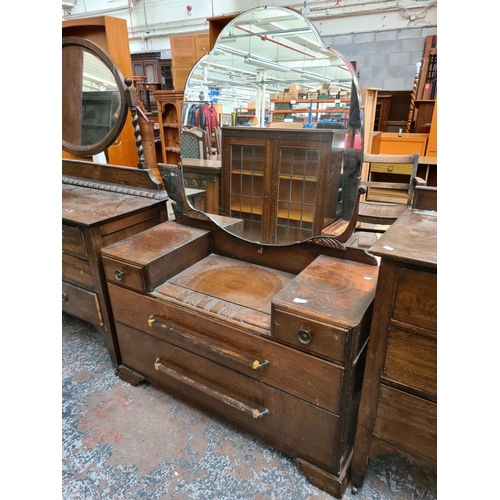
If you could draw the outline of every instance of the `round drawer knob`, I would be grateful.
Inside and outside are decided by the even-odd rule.
[[[118,270],[116,270],[114,274],[116,280],[121,281],[124,279],[125,273],[125,272]]]
[[[68,295],[67,293],[63,291],[62,294],[62,300],[64,301],[68,301]]]
[[[297,334],[298,340],[303,344],[308,344],[311,342],[312,338],[312,336],[308,331],[304,330],[300,330]]]

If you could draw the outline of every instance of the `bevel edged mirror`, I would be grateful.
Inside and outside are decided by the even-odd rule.
[[[363,138],[363,106],[361,92],[354,68],[344,56],[326,46],[314,25],[300,14],[288,8],[269,6],[250,10],[237,17],[224,27],[211,51],[200,59],[188,77],[184,93],[182,124],[199,126],[200,122],[190,122],[195,107],[219,105],[220,116],[231,117],[231,126],[221,122],[220,136],[209,141],[209,148],[219,147],[219,157],[208,157],[221,162],[221,191],[217,210],[210,212],[202,210],[184,193],[191,210],[203,213],[228,232],[246,240],[262,244],[286,245],[318,238],[326,228],[352,222],[361,173]],[[311,175],[310,158],[315,155],[314,148],[298,155],[280,169],[271,196],[275,196],[276,236],[259,234],[259,217],[263,219],[262,209],[251,208],[252,200],[257,196],[259,168],[252,168],[232,176],[234,163],[253,154],[258,160],[259,148],[241,149],[237,155],[234,149],[220,149],[233,128],[244,129],[251,135],[266,136],[265,130],[282,130],[283,137],[327,132],[331,138],[332,158],[331,168],[337,168],[340,178],[332,184],[336,190],[328,195],[337,201],[334,214],[325,215],[323,224],[312,224],[313,215],[302,208],[325,199],[313,185],[319,178]],[[189,154],[181,130],[181,162],[184,178],[183,186],[187,186],[186,158],[199,158],[197,153]],[[242,193],[241,180],[245,176],[254,179],[248,192]],[[237,109],[252,115],[245,123],[239,122]],[[278,99],[291,88],[300,89],[300,95],[289,93],[288,98]],[[313,192],[307,203],[297,203],[308,192]]]
[[[87,39],[71,36],[62,38],[62,147],[64,151],[82,157],[95,155],[105,150],[115,142],[121,132],[126,121],[128,109],[126,102],[126,87],[123,76],[114,62],[98,45]]]

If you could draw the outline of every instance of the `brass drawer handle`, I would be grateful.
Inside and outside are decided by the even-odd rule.
[[[312,335],[306,330],[301,329],[297,334],[298,340],[303,344],[309,344],[312,340]]]
[[[262,363],[257,360],[255,360],[252,364],[252,368],[255,369],[259,369],[267,366],[271,363],[267,360],[263,361]]]
[[[125,271],[116,270],[114,274],[116,280],[121,281],[123,280],[125,275]]]
[[[150,315],[147,321],[149,327],[153,327],[153,323],[157,327],[161,328],[164,332],[176,338],[209,352],[217,355],[240,363],[255,370],[270,366],[270,361],[266,360],[261,361],[244,354],[232,351],[226,348],[222,348],[218,346],[213,342],[209,342],[186,332],[180,332],[176,330],[154,317],[154,315]]]
[[[203,392],[213,397],[219,401],[227,405],[237,409],[255,418],[260,418],[270,413],[268,409],[266,408],[262,411],[256,408],[253,408],[244,403],[200,383],[167,367],[161,363],[160,358],[157,358],[154,364],[155,369],[177,380]]]
[[[67,302],[68,300],[68,296],[67,292],[64,292],[63,290],[62,295],[62,300]]]

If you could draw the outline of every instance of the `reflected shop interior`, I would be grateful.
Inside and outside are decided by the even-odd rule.
[[[343,56],[325,45],[315,27],[300,14],[286,8],[270,7],[254,9],[239,16],[224,27],[211,51],[200,59],[189,75],[185,86],[180,142],[184,192],[176,196],[178,189],[172,183],[172,171],[165,165],[158,165],[168,192],[178,203],[177,212],[186,202],[188,209],[203,213],[229,232],[246,240],[262,244],[287,245],[320,236],[330,226],[346,227],[352,216],[357,197],[362,160],[363,105],[360,87],[353,67]],[[192,111],[204,103],[214,108],[221,99],[234,99],[250,116],[241,116],[237,112],[220,114],[220,126],[202,147],[195,135],[197,126],[190,126]],[[204,166],[211,166],[220,186],[217,194],[199,203],[189,174],[197,168],[199,158],[205,159]],[[202,157],[200,151],[208,148],[209,154]]]

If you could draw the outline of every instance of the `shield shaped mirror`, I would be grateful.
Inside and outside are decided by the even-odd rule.
[[[181,159],[184,189],[189,191],[193,172],[204,170],[217,180],[217,193],[211,193],[210,203],[196,201],[196,197],[186,192],[189,209],[202,212],[226,230],[244,239],[264,244],[287,245],[317,237],[334,224],[341,225],[351,220],[358,190],[362,161],[363,106],[360,87],[353,67],[344,56],[326,46],[317,30],[310,21],[293,9],[269,6],[250,10],[233,19],[222,31],[211,51],[200,59],[189,75],[185,88],[181,137]],[[198,141],[195,133],[202,135]]]

